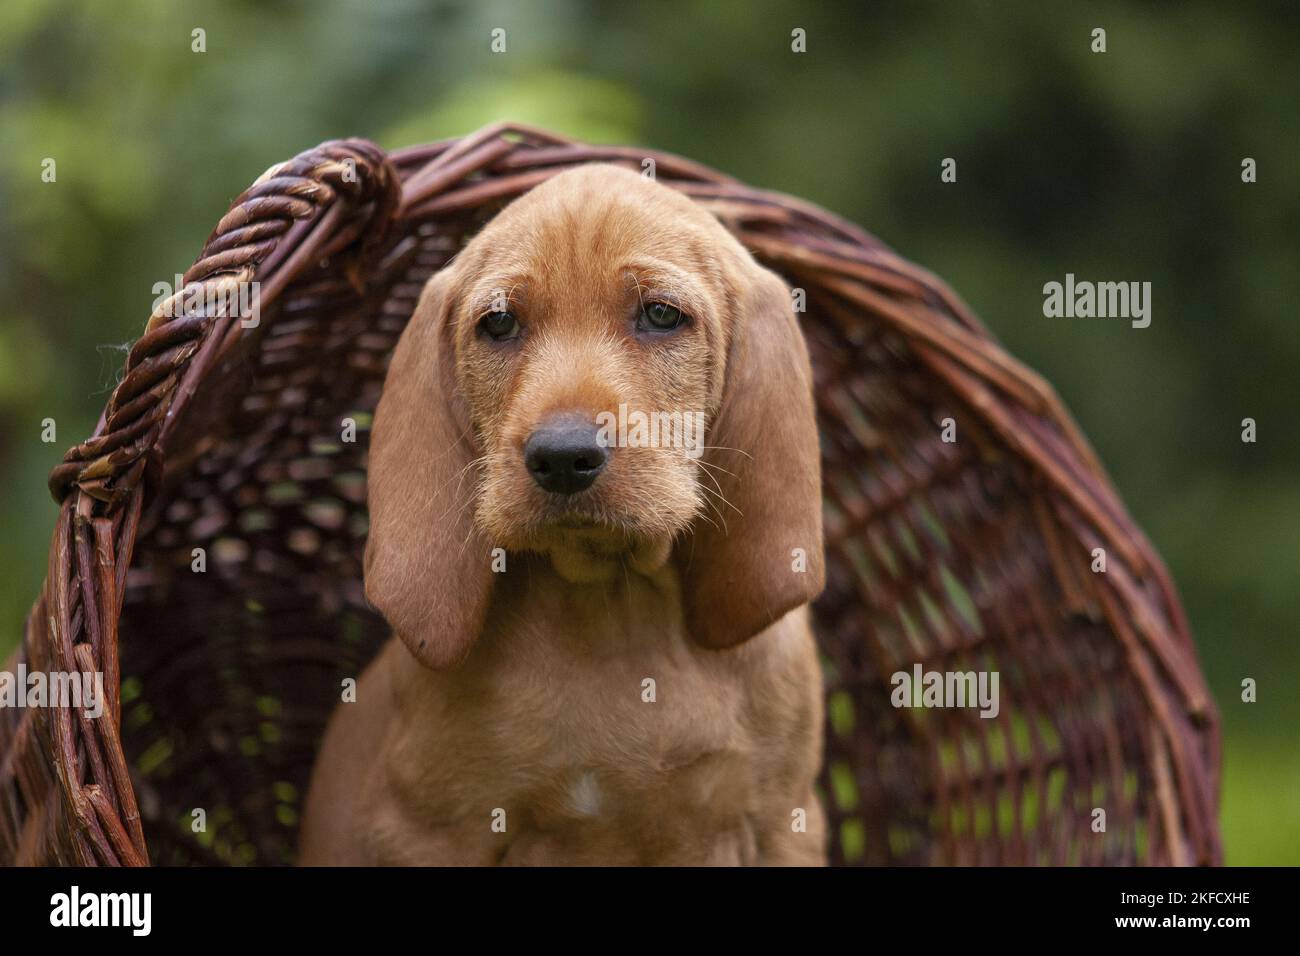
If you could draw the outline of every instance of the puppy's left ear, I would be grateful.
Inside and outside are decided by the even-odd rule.
[[[795,315],[789,288],[774,274],[748,261],[743,273],[746,277],[730,338],[722,399],[717,416],[708,431],[707,471],[718,480],[725,501],[710,522],[701,518],[680,545],[686,626],[695,641],[712,648],[727,648],[749,639],[793,609],[814,599],[824,587],[822,504],[819,445],[808,352]]]

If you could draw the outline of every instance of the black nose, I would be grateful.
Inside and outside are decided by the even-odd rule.
[[[524,447],[525,466],[539,486],[549,492],[566,495],[573,494],[591,486],[605,466],[607,459],[606,449],[597,441],[598,431],[595,425],[578,420],[566,419],[541,425],[528,439]]]

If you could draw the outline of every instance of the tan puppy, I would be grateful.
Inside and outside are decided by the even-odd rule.
[[[626,170],[597,164],[559,174],[508,206],[428,286],[394,354],[375,421],[369,468],[371,528],[366,555],[366,593],[397,634],[359,680],[356,703],[341,703],[326,732],[305,808],[300,859],[303,864],[808,864],[825,862],[824,820],[813,787],[822,754],[822,686],[806,605],[824,586],[819,457],[808,357],[785,283],[761,267],[714,218],[681,194]],[[657,434],[635,427],[654,417]]]

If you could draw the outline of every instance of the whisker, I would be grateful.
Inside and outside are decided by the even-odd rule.
[[[739,478],[736,474],[718,465],[706,462],[701,459],[692,459],[703,468],[720,471],[734,478]]]
[[[706,469],[699,473],[708,478],[713,484],[714,488],[710,489],[706,484],[700,484],[699,487],[705,492],[715,497],[743,518],[743,513],[726,497],[716,476]],[[702,461],[696,460],[697,464],[704,465]],[[719,517],[723,517],[720,510],[719,508]]]
[[[727,446],[714,446],[704,445],[700,447],[704,450],[725,451],[739,453],[753,461],[753,456],[741,449]]]
[[[721,501],[740,513],[731,503],[718,493],[713,491],[703,484],[698,487],[704,494],[704,502],[718,517],[722,524],[721,530],[726,534],[729,530],[727,525],[725,516],[722,511],[717,505],[716,501]],[[716,523],[710,522],[716,528],[718,527]],[[707,519],[707,515],[700,515],[704,517]]]

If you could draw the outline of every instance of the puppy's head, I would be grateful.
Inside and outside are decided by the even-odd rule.
[[[548,556],[561,576],[578,583],[601,583],[627,567],[648,572],[673,559],[681,568],[687,629],[699,642],[720,648],[743,641],[820,591],[823,579],[818,450],[807,355],[784,282],[760,267],[717,221],[685,196],[627,170],[595,164],[558,175],[505,208],[429,283],[396,350],[376,415],[370,461],[371,532],[366,554],[366,594],[424,662],[443,667],[462,658],[482,625],[495,568],[505,552],[532,551]]]

